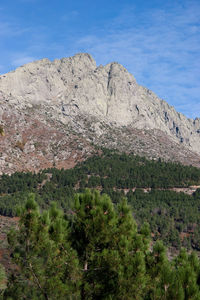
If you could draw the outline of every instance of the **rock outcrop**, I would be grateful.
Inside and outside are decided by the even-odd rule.
[[[174,159],[188,164],[200,165],[200,119],[188,119],[182,114],[177,112],[164,101],[159,99],[153,92],[137,84],[136,80],[124,67],[117,63],[111,63],[105,66],[97,66],[91,55],[81,53],[69,58],[57,59],[52,62],[47,59],[40,60],[20,67],[14,71],[0,76],[0,125],[4,128],[5,136],[0,136],[1,143],[0,150],[4,158],[9,152],[10,158],[10,166],[8,171],[0,158],[0,171],[10,172],[16,167],[12,159],[13,155],[8,148],[13,147],[13,153],[19,150],[24,156],[27,151],[33,158],[36,150],[33,146],[37,141],[42,133],[38,128],[43,128],[43,132],[54,131],[54,139],[52,133],[44,134],[44,139],[39,144],[45,143],[46,156],[42,153],[40,157],[48,157],[49,165],[55,164],[55,155],[53,148],[57,145],[57,153],[61,144],[63,153],[59,159],[65,161],[68,154],[64,153],[69,141],[72,137],[77,136],[77,145],[70,148],[73,153],[79,145],[90,145],[90,154],[93,146],[97,145],[116,148],[127,151],[131,151],[154,158],[161,156],[165,159]],[[22,163],[26,168],[32,170],[44,167],[35,156],[31,169],[27,163]],[[26,136],[26,143],[21,149],[15,145],[23,142],[23,135]],[[12,122],[12,128],[10,128],[9,117]],[[32,142],[28,139],[32,135]],[[58,143],[60,138],[62,142]]]

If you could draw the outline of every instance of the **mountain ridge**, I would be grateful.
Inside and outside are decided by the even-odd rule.
[[[42,131],[46,132],[54,130],[54,140],[51,136],[52,147],[48,141],[49,132],[40,143],[44,143],[43,147],[38,147],[40,152],[47,152],[50,165],[54,163],[57,156],[57,161],[66,160],[67,155],[66,146],[69,150],[69,139],[73,143],[75,135],[76,142],[70,151],[77,153],[77,161],[94,152],[94,145],[112,148],[117,148],[124,151],[134,151],[138,154],[145,155],[151,158],[156,158],[160,157],[166,160],[176,160],[186,164],[200,165],[200,119],[188,119],[163,100],[159,99],[153,92],[137,84],[135,78],[121,65],[115,62],[102,66],[96,66],[96,62],[89,54],[79,53],[72,57],[53,60],[44,59],[26,64],[6,74],[0,76],[0,123],[5,131],[5,136],[1,138],[5,146],[1,142],[0,150],[5,159],[10,154],[10,168],[6,168],[1,155],[0,160],[1,171],[10,172],[15,164],[12,157],[17,154],[19,159],[28,152],[34,156],[41,157],[36,159],[37,170],[46,153],[36,154],[36,145]],[[59,156],[59,146],[55,155],[53,148],[64,140],[62,147],[65,154]],[[11,116],[16,130],[11,130],[8,123]],[[84,153],[78,150],[80,144],[87,149]],[[30,169],[25,161],[24,168]],[[57,139],[55,131],[59,135],[61,140]],[[130,141],[130,146],[126,140],[127,136]],[[7,147],[11,147],[13,151],[8,151]],[[138,139],[139,146],[134,145]],[[121,142],[125,143],[124,147],[120,146]],[[42,130],[35,130],[40,126]],[[29,131],[29,136],[24,132]],[[28,138],[32,135],[32,141]],[[17,146],[21,143],[21,149]],[[34,164],[30,170],[34,170]],[[175,150],[166,149],[171,147]]]

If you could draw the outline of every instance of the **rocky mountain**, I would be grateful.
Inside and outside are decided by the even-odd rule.
[[[200,119],[189,119],[159,98],[151,91],[137,84],[135,78],[121,65],[117,63],[111,63],[105,66],[97,66],[93,58],[88,54],[81,53],[69,58],[58,59],[51,61],[44,59],[30,63],[18,68],[14,71],[0,76],[0,172],[12,173],[17,170],[26,170],[37,171],[41,168],[54,166],[68,168],[73,166],[76,162],[84,159],[96,151],[99,146],[118,149],[122,151],[132,152],[152,158],[160,157],[166,160],[173,160],[188,164],[192,164],[200,167]]]

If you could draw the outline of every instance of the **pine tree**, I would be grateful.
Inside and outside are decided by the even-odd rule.
[[[30,194],[24,209],[22,209],[20,218],[19,229],[11,231],[8,236],[11,252],[16,268],[9,277],[7,287],[4,293],[3,299],[13,299],[54,300],[58,299],[81,300],[99,299],[134,300],[200,300],[200,263],[198,257],[194,254],[189,254],[184,250],[171,262],[167,257],[166,250],[162,243],[158,241],[150,250],[150,232],[149,227],[145,222],[139,231],[125,199],[122,199],[118,205],[114,206],[108,195],[102,195],[97,191],[87,190],[83,193],[77,194],[74,200],[74,206],[69,214],[65,215],[52,204],[49,210],[41,213],[34,199],[34,194]]]
[[[81,299],[142,299],[145,285],[145,263],[144,254],[147,249],[146,239],[145,234],[138,234],[135,223],[125,200],[115,209],[110,199],[107,195],[101,195],[96,191],[92,192],[88,190],[85,193],[77,195],[74,210],[74,219],[72,222],[72,231],[71,236],[73,248],[77,251],[82,269],[83,274],[81,292]]]
[[[11,231],[8,238],[12,251],[13,260],[18,267],[15,273],[11,275],[5,295],[6,299],[10,297],[10,299],[70,299],[73,295],[74,299],[78,299],[79,282],[80,278],[78,270],[78,260],[75,252],[71,247],[68,240],[68,225],[61,212],[53,205],[48,212],[40,213],[34,199],[34,195],[31,194],[21,215],[19,227],[19,231]]]
[[[147,262],[147,270],[149,277],[149,285],[147,295],[145,299],[160,300],[182,300],[182,287],[179,288],[177,282],[176,274],[173,269],[168,259],[167,260],[166,250],[161,241],[157,241],[153,248],[153,251],[146,256]]]
[[[184,295],[182,299],[187,299],[196,300],[200,299],[200,289],[199,285],[200,281],[200,265],[199,260],[195,254],[194,253],[190,254],[187,253],[185,249],[181,249],[180,253],[179,254],[174,260],[174,265],[177,271],[177,281],[182,288],[183,294]]]

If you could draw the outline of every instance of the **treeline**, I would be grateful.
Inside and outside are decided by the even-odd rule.
[[[125,199],[121,200],[115,207],[107,195],[102,195],[98,192],[88,190],[84,193],[77,194],[74,199],[74,205],[67,215],[62,210],[58,210],[54,204],[46,211],[41,212],[34,200],[34,194],[29,195],[25,206],[21,211],[19,228],[11,231],[8,236],[11,254],[16,267],[7,279],[7,284],[2,289],[2,299],[16,300],[21,299],[38,299],[42,300],[65,299],[89,300],[96,299],[110,299],[161,300],[200,300],[200,261],[194,253],[188,254],[185,250],[181,250],[177,257],[170,261],[166,254],[166,250],[161,242],[157,242],[152,249],[149,226],[145,223],[138,229]]]
[[[45,173],[51,173],[52,175],[50,182],[56,184],[60,187],[66,186],[71,187],[75,187],[78,183],[80,187],[95,187],[100,186],[104,188],[116,188],[121,189],[137,187],[142,188],[148,187],[153,188],[185,187],[196,184],[200,184],[200,169],[190,166],[184,166],[178,163],[167,162],[151,160],[147,160],[146,158],[133,155],[122,154],[109,150],[104,149],[102,155],[95,155],[80,163],[72,169],[68,170],[64,170],[52,169],[44,170],[37,174],[16,172],[10,176],[6,175],[1,175],[0,186],[0,194],[9,193],[13,193],[19,191],[31,190],[36,188],[46,177]]]
[[[132,209],[133,214],[139,226],[145,221],[149,222],[152,235],[154,240],[162,239],[165,245],[174,247],[179,250],[182,245],[189,250],[194,249],[200,251],[200,216],[199,212],[200,202],[200,189],[190,196],[183,193],[177,193],[166,189],[174,187],[186,187],[192,184],[200,185],[200,169],[190,166],[183,166],[179,164],[162,162],[161,160],[156,161],[152,161],[133,155],[121,154],[108,150],[104,150],[100,156],[94,156],[79,164],[75,168],[68,170],[59,170],[54,168],[42,171],[38,174],[26,173],[16,173],[10,176],[6,175],[2,176],[0,182],[0,214],[10,216],[16,215],[19,207],[24,205],[29,192],[34,192],[36,200],[41,209],[47,209],[52,201],[56,201],[59,207],[66,212],[70,209],[73,204],[75,192],[82,192],[87,188],[99,189],[102,194],[105,193],[109,195],[116,206],[122,197],[127,197],[128,202]],[[151,188],[150,192],[146,193],[141,188]],[[131,190],[136,187],[136,191]]]
[[[105,188],[114,188],[123,189],[136,187],[141,188],[145,187],[156,188],[185,187],[196,184],[200,184],[200,169],[190,166],[184,166],[178,163],[164,162],[159,159],[158,161],[152,160],[147,160],[146,158],[133,155],[121,154],[106,149],[100,157],[96,155],[89,158],[85,161],[79,164],[74,168],[70,170],[64,170],[60,171],[55,169],[54,170],[50,169],[49,171],[53,174],[51,181],[62,186],[68,186],[75,187],[78,181],[80,187],[85,187],[94,188],[98,186]]]

